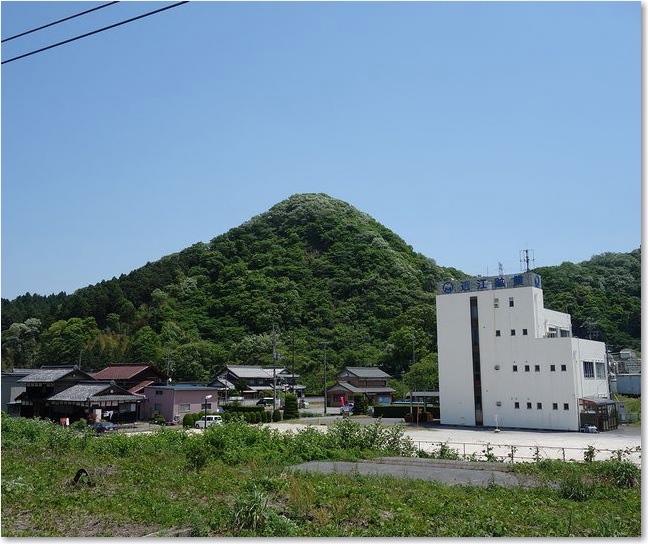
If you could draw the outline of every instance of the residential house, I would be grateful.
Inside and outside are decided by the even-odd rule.
[[[297,374],[293,374],[287,369],[282,367],[272,368],[264,368],[260,366],[228,365],[218,373],[213,385],[217,387],[224,392],[224,401],[229,396],[236,395],[236,387],[240,382],[245,382],[247,388],[241,393],[245,399],[255,399],[263,397],[264,393],[272,392],[274,387],[279,391],[292,391],[299,397],[304,397],[305,387],[296,383]]]
[[[106,419],[116,423],[131,423],[136,420],[137,406],[146,399],[143,395],[134,394],[112,382],[100,382],[93,380],[80,382],[48,398],[47,403],[49,410],[49,418],[56,420],[67,418],[70,422],[83,418],[93,420]]]
[[[18,384],[25,386],[25,391],[16,397],[16,401],[20,401],[20,417],[38,417],[56,419],[48,403],[49,398],[82,381],[88,380],[93,381],[94,377],[79,369],[78,365],[62,365],[60,366],[43,366],[39,369],[34,369],[24,377],[17,380]]]
[[[153,365],[141,363],[142,364],[113,364],[100,371],[93,374],[94,379],[113,381],[118,385],[136,394],[141,394],[143,389],[147,386],[155,384],[166,384],[169,380],[169,376],[165,373]]]
[[[349,402],[353,402],[354,395],[365,395],[370,405],[386,405],[391,404],[395,390],[387,385],[390,375],[376,367],[345,367],[336,377],[336,381],[335,385],[327,390],[327,406],[338,407]]]
[[[181,423],[184,416],[189,413],[195,413],[204,410],[216,412],[218,408],[218,387],[195,384],[180,384],[151,385],[144,387],[144,393],[146,400],[141,411],[143,419],[150,419],[158,415],[164,417],[165,421]]]
[[[9,371],[2,371],[0,383],[1,387],[1,397],[2,411],[10,415],[19,416],[21,403],[16,398],[27,389],[24,383],[19,383],[20,379],[25,377],[30,373],[34,372],[34,369],[24,369],[16,368]]]

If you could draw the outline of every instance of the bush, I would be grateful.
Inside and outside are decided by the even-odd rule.
[[[282,415],[281,410],[277,409],[275,409],[272,414],[272,421],[274,422],[278,422],[282,421]]]
[[[358,395],[354,395],[354,400],[353,415],[366,415],[368,411],[368,404],[367,397],[363,394]]]
[[[295,419],[299,418],[299,413],[297,399],[296,395],[289,393],[285,395],[285,399],[283,417],[284,420]]]
[[[596,464],[595,469],[597,474],[602,478],[616,487],[623,488],[631,488],[638,484],[641,473],[640,469],[632,463],[627,461],[611,460],[607,461],[602,461]]]

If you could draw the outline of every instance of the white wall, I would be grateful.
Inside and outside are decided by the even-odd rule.
[[[583,374],[583,361],[605,362],[605,347],[604,343],[567,337],[545,338],[548,324],[571,331],[571,317],[567,314],[544,309],[542,289],[534,287],[512,288],[437,295],[437,326],[439,359],[440,411],[442,424],[475,425],[473,374],[470,322],[470,297],[476,296],[478,301],[479,336],[483,422],[484,426],[495,426],[497,417],[498,426],[564,430],[579,430],[579,412],[578,399],[587,396],[608,396],[607,379],[584,379]],[[509,297],[513,297],[513,307],[509,305]],[[500,301],[496,309],[494,302],[496,297]]]

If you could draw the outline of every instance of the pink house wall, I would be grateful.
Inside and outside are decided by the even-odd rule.
[[[142,417],[146,419],[152,418],[154,413],[158,412],[164,417],[166,421],[173,421],[175,415],[179,416],[180,423],[185,414],[200,412],[205,401],[205,396],[212,395],[212,398],[207,401],[208,405],[208,411],[215,411],[217,404],[217,388],[204,387],[193,389],[189,389],[169,387],[158,387],[150,386],[143,389],[146,397],[142,411]]]

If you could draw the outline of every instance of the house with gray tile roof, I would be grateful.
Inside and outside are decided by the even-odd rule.
[[[335,385],[327,390],[327,406],[338,407],[353,401],[355,395],[365,395],[371,405],[376,405],[391,404],[395,390],[388,385],[388,380],[391,376],[380,369],[376,367],[347,367],[337,374]]]

